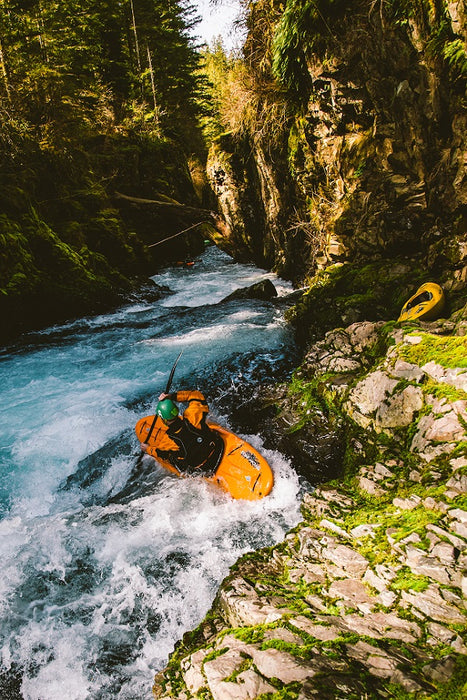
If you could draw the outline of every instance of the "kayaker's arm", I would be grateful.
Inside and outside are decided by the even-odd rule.
[[[207,402],[203,394],[197,390],[183,390],[171,393],[170,398],[174,401],[182,403],[189,403],[183,415],[190,423],[196,427],[200,427],[205,422],[209,409]]]

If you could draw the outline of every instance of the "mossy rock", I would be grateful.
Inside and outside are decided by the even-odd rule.
[[[299,340],[305,342],[313,342],[323,337],[326,332],[334,328],[345,327],[359,321],[367,321],[396,320],[405,301],[416,288],[427,279],[427,272],[420,267],[410,265],[404,260],[394,259],[374,262],[364,265],[350,263],[342,265],[334,265],[319,273],[310,282],[310,286],[301,299],[287,314],[287,318],[295,329]]]

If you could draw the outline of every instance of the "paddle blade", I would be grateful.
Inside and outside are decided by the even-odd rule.
[[[174,363],[169,376],[165,391],[166,394],[168,394],[171,386],[176,367],[181,356],[183,352],[183,349],[179,354]]]

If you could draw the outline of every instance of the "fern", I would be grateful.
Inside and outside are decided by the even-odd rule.
[[[306,102],[312,89],[312,83],[308,68],[308,58],[314,52],[320,55],[327,50],[329,46],[336,42],[331,26],[339,16],[342,10],[349,6],[348,0],[289,0],[275,34],[272,47],[273,55],[272,67],[275,77],[286,86],[300,102]]]
[[[459,38],[446,43],[442,50],[443,57],[449,65],[459,76],[467,78],[467,54],[462,40]]]

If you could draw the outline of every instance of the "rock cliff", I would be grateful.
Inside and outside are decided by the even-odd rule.
[[[447,321],[409,324],[361,322],[331,331],[311,345],[289,388],[292,400],[284,403],[290,432],[314,418],[310,409],[317,400],[330,411],[338,412],[345,422],[345,452],[343,474],[338,480],[321,485],[302,502],[303,521],[277,547],[246,555],[234,566],[221,588],[210,612],[196,631],[186,634],[172,656],[167,669],[155,676],[154,697],[186,700],[197,697],[219,700],[257,698],[356,698],[401,697],[461,698],[466,690],[467,504],[467,307],[463,307]],[[295,424],[290,428],[291,411]]]
[[[335,262],[377,260],[400,255],[415,259],[453,289],[465,289],[466,234],[465,217],[467,199],[465,82],[467,63],[465,52],[466,18],[464,2],[354,2],[320,3],[295,0],[284,3],[259,1],[251,4],[248,25],[250,30],[244,51],[251,99],[255,100],[256,118],[245,109],[245,122],[218,138],[211,149],[207,171],[231,231],[221,244],[241,257],[249,254],[259,264],[270,266],[296,281]],[[280,83],[273,82],[271,66],[275,67]]]

